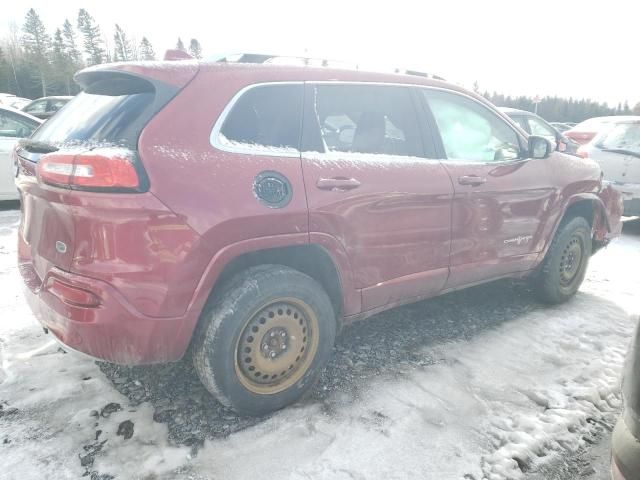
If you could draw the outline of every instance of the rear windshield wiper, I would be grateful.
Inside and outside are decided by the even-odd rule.
[[[55,152],[59,149],[58,147],[49,143],[36,140],[32,139],[23,139],[18,142],[19,147],[23,148],[31,153],[41,153],[43,154]]]
[[[633,156],[640,158],[640,152],[625,149],[621,148],[602,148],[602,151],[623,154]]]

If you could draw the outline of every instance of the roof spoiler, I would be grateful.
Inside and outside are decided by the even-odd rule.
[[[175,49],[169,49],[165,52],[163,60],[168,61],[191,60],[195,58],[183,50]]]

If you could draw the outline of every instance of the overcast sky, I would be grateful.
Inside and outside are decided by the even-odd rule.
[[[395,0],[382,2],[337,0],[257,1],[236,0],[199,2],[188,0],[166,2],[171,7],[162,7],[160,2],[125,0],[68,0],[56,2],[51,0],[3,1],[0,18],[0,38],[6,35],[13,21],[20,26],[28,8],[33,7],[52,31],[68,17],[75,24],[78,8],[86,8],[99,23],[108,39],[112,39],[114,23],[119,23],[128,34],[138,39],[147,35],[158,54],[174,46],[179,35],[185,43],[194,36],[202,43],[204,56],[225,52],[256,52],[296,54],[384,66],[423,70],[469,87],[477,80],[481,89],[495,90],[510,94],[571,96],[615,103],[628,100],[631,106],[640,101],[640,61],[637,48],[640,43],[640,1],[598,0],[475,1],[441,0],[435,2]]]

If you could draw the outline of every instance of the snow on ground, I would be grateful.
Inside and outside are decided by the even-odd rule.
[[[589,275],[578,296],[566,305],[548,308],[534,304],[511,318],[501,309],[494,313],[505,317],[492,326],[452,340],[434,341],[411,352],[430,361],[422,363],[402,363],[376,377],[356,381],[354,388],[332,391],[324,400],[310,399],[224,438],[208,438],[199,450],[169,443],[167,425],[153,421],[154,406],[147,402],[137,405],[119,392],[93,361],[73,354],[64,354],[38,326],[21,298],[21,282],[15,263],[17,212],[0,212],[0,453],[0,479],[78,478],[85,474],[95,479],[133,478],[247,479],[252,478],[327,479],[523,479],[539,465],[580,447],[597,424],[611,425],[620,405],[618,390],[620,369],[631,332],[640,310],[637,294],[640,283],[640,223],[627,223],[624,237],[592,259]],[[505,288],[503,282],[491,288]]]

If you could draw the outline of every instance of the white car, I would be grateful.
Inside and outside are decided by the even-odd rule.
[[[623,117],[619,120],[610,121],[609,125],[590,142],[578,149],[578,155],[590,158],[599,163],[604,175],[604,180],[612,182],[615,188],[622,193],[624,201],[624,216],[640,216],[640,116],[635,117]]]
[[[27,105],[32,102],[32,100],[27,98],[20,97],[16,97],[14,98],[9,100],[9,106],[17,110],[20,110]]]
[[[10,160],[10,155],[15,144],[22,138],[29,137],[33,132],[42,122],[42,120],[20,111],[0,105],[0,201],[19,199],[19,194],[14,182],[15,176],[14,166]]]

